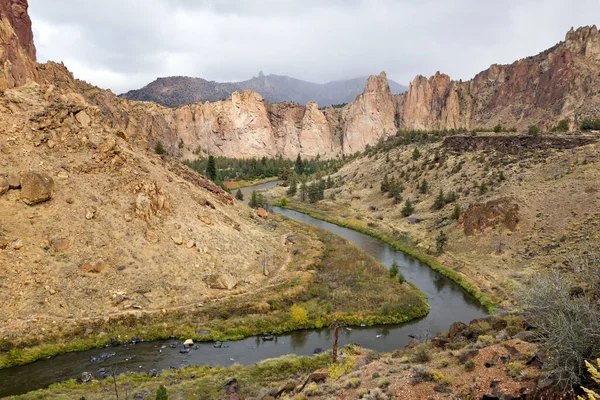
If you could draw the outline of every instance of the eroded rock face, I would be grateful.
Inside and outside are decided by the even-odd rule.
[[[522,59],[510,65],[493,65],[469,81],[452,81],[448,75],[437,73],[428,79],[420,75],[413,80],[407,93],[396,98],[396,106],[400,127],[407,129],[457,129],[490,128],[499,123],[505,126],[524,129],[533,124],[548,128],[565,117],[573,122],[573,118],[592,117],[600,111],[600,101],[597,95],[600,85],[598,74],[600,57],[600,32],[593,26],[568,31],[565,41],[535,56]]]
[[[36,60],[36,50],[33,41],[33,33],[31,27],[31,21],[27,13],[28,5],[27,0],[0,0],[0,90],[22,85],[29,80],[37,79]]]
[[[33,205],[50,200],[54,194],[54,182],[52,178],[45,173],[27,172],[21,176],[21,190],[20,197],[23,202],[29,205]]]
[[[515,230],[519,221],[519,205],[506,198],[500,199],[492,200],[485,203],[471,204],[465,212],[459,217],[458,226],[462,226],[466,235],[469,236],[483,232],[487,229],[501,225],[512,231]]]

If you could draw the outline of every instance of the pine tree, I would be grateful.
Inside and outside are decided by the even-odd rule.
[[[428,190],[428,184],[427,180],[423,179],[419,188],[420,193],[425,194],[427,194]]]
[[[411,215],[414,211],[414,207],[409,199],[407,199],[404,204],[404,206],[401,212],[404,217],[407,217]]]
[[[306,201],[307,196],[309,191],[309,189],[305,181],[301,183],[300,190],[300,198],[302,202]]]
[[[412,154],[412,156],[413,160],[417,160],[420,156],[420,152],[418,148],[416,146]]]
[[[380,187],[381,192],[385,193],[389,191],[390,187],[389,179],[387,174],[388,173],[384,174],[383,180]]]
[[[259,206],[259,196],[257,192],[255,191],[253,191],[251,195],[251,198],[249,203],[250,207],[254,208],[258,208]]]
[[[244,200],[244,196],[241,190],[242,189],[238,189],[237,193],[236,191],[236,196],[235,196],[237,200],[242,201]]]
[[[442,189],[440,189],[439,193],[434,202],[433,207],[434,210],[438,210],[442,209],[445,205],[446,204],[446,200]]]
[[[440,232],[436,238],[436,249],[438,253],[442,253],[447,245],[448,239],[445,233],[444,232]]]
[[[303,162],[300,154],[298,154],[295,164],[295,170],[298,175],[300,175],[304,173],[304,164]]]
[[[451,217],[454,220],[458,220],[460,216],[462,211],[460,205],[458,204],[456,204],[453,210]]]
[[[214,182],[217,180],[217,173],[216,164],[214,156],[210,155],[209,154],[208,161],[208,162],[206,170],[206,174],[208,178]]]
[[[328,176],[327,181],[327,189],[330,189],[334,187],[334,183],[331,177],[332,176]]]
[[[289,196],[295,196],[297,192],[297,181],[295,175],[292,175],[289,181],[289,187],[286,193]]]

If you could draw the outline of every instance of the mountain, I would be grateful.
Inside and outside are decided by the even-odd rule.
[[[129,91],[120,96],[132,100],[149,101],[171,107],[198,102],[215,101],[229,98],[234,91],[242,92],[249,89],[258,93],[267,101],[272,103],[281,102],[292,102],[304,104],[312,100],[321,106],[327,106],[351,102],[358,94],[362,93],[368,77],[360,77],[348,80],[333,81],[323,84],[319,84],[284,76],[270,74],[265,76],[261,71],[258,76],[242,82],[222,82],[208,81],[200,78],[182,77],[184,76],[159,78],[141,89]],[[408,88],[393,81],[389,81],[390,88],[393,94],[400,94],[405,92]]]

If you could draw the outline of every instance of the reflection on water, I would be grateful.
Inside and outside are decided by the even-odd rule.
[[[174,348],[168,347],[174,341],[164,341],[117,347],[110,349],[97,349],[79,353],[71,353],[23,366],[0,370],[0,397],[18,394],[45,387],[52,383],[81,376],[81,372],[88,371],[97,374],[98,369],[118,366],[120,371],[146,372],[152,369],[167,369],[172,366],[203,364],[228,366],[234,363],[249,364],[287,354],[310,355],[317,348],[327,349],[332,347],[332,337],[330,329],[298,331],[278,336],[274,341],[265,341],[258,337],[228,343],[229,347],[217,349],[210,343],[202,343],[188,354],[180,354],[178,350],[180,343]],[[436,273],[416,259],[397,251],[379,240],[360,233],[315,219],[300,213],[275,207],[275,211],[293,219],[329,230],[347,239],[388,267],[396,260],[405,277],[428,296],[430,312],[426,317],[401,325],[370,327],[354,327],[340,330],[340,346],[353,343],[379,351],[389,352],[404,347],[410,339],[409,334],[422,339],[447,330],[451,323],[458,321],[468,322],[486,315],[484,308],[472,297],[452,281]],[[90,364],[89,360],[91,356],[97,357],[108,350],[117,354],[113,357],[99,364]],[[271,187],[278,182],[271,182],[252,188],[241,189],[247,199],[253,190]]]

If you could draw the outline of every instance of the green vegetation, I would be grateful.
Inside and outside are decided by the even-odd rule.
[[[193,366],[172,371],[166,371],[158,377],[149,378],[146,374],[131,374],[118,376],[116,382],[123,399],[126,385],[129,393],[147,391],[155,393],[156,399],[169,399],[167,397],[158,397],[160,392],[167,396],[167,390],[162,391],[160,382],[171,382],[168,390],[177,393],[184,393],[186,398],[191,398],[201,400],[210,400],[220,398],[226,398],[226,384],[232,377],[236,377],[241,398],[258,398],[266,387],[278,390],[293,376],[306,376],[316,370],[331,366],[331,355],[323,354],[307,357],[289,356],[268,360],[249,366],[234,365],[230,367],[214,366]],[[47,389],[39,390],[20,396],[15,397],[15,400],[55,399],[75,399],[85,396],[92,398],[114,398],[114,391],[110,395],[105,391],[105,387],[113,388],[114,382],[110,378],[102,381],[94,381],[90,384],[79,384],[74,380],[64,382],[52,385]],[[173,374],[173,379],[169,381],[166,377]]]
[[[551,132],[567,132],[569,129],[569,121],[568,119],[564,119],[560,121],[559,121],[557,125],[551,128]]]
[[[156,396],[156,400],[168,400],[168,394],[166,388],[161,384],[158,389],[157,392]]]
[[[397,250],[401,251],[408,255],[417,259],[427,265],[433,270],[455,282],[482,304],[490,314],[496,313],[496,306],[490,298],[479,291],[475,286],[459,273],[442,265],[436,260],[422,253],[411,243],[404,240],[396,239],[389,236],[384,233],[371,228],[358,225],[354,221],[347,219],[332,217],[312,208],[301,207],[298,203],[290,203],[287,208],[306,214],[316,219],[322,220],[336,225],[357,231],[376,238],[383,241]]]
[[[242,192],[241,193],[241,189],[238,189],[235,196],[237,200],[242,201],[244,200],[244,196]]]
[[[162,155],[167,153],[167,152],[162,141],[157,141],[154,148],[156,154]]]
[[[451,219],[456,220],[458,220],[462,212],[461,206],[458,204],[456,204],[451,215]]]
[[[587,131],[588,130],[600,130],[600,119],[584,119],[581,124],[580,126],[581,130]]]
[[[535,125],[530,125],[528,129],[528,134],[534,136],[538,136],[540,132],[540,131],[539,127]]]
[[[389,273],[392,278],[398,275],[399,273],[399,266],[395,260],[394,260],[390,268]]]
[[[330,232],[279,217],[274,215],[282,232],[296,231],[293,254],[300,254],[292,258],[286,268],[287,272],[286,279],[242,295],[235,296],[208,304],[201,308],[177,309],[164,313],[144,313],[139,316],[127,314],[101,319],[82,322],[80,326],[62,332],[59,337],[47,338],[43,343],[22,341],[17,343],[0,340],[0,369],[24,364],[68,352],[104,347],[113,338],[119,337],[121,342],[126,343],[135,335],[147,341],[176,337],[182,339],[190,338],[195,341],[236,340],[266,332],[281,333],[300,329],[319,328],[330,325],[334,319],[351,326],[363,323],[369,326],[383,324],[399,324],[426,315],[429,311],[425,296],[413,285],[399,285],[396,280],[389,280],[389,270],[376,260],[342,238]],[[292,317],[292,309],[294,305],[306,311],[307,320]],[[90,328],[97,332],[104,332],[103,337],[92,335],[83,339],[85,330]],[[306,252],[312,252],[313,265],[305,265]],[[198,329],[210,331],[210,334],[198,334]]]
[[[404,204],[404,206],[401,211],[402,215],[405,217],[407,217],[411,215],[414,211],[414,207],[409,199],[407,199]]]
[[[233,181],[254,181],[277,177],[285,181],[287,181],[289,175],[294,171],[300,175],[310,176],[315,175],[319,178],[337,171],[349,159],[345,158],[326,160],[322,160],[318,157],[304,160],[299,156],[295,162],[291,160],[286,160],[281,157],[271,158],[264,157],[260,159],[242,159],[217,156],[209,156],[192,160],[186,160],[185,164],[199,173],[207,175],[215,182],[219,183]],[[242,186],[229,186],[234,190]],[[214,161],[214,171],[209,164]]]
[[[218,181],[217,180],[217,173],[216,164],[214,156],[210,155],[209,155],[207,163],[206,172],[206,176],[214,182]]]
[[[436,249],[438,253],[443,253],[447,244],[448,240],[447,235],[442,231],[437,235],[436,240]]]

